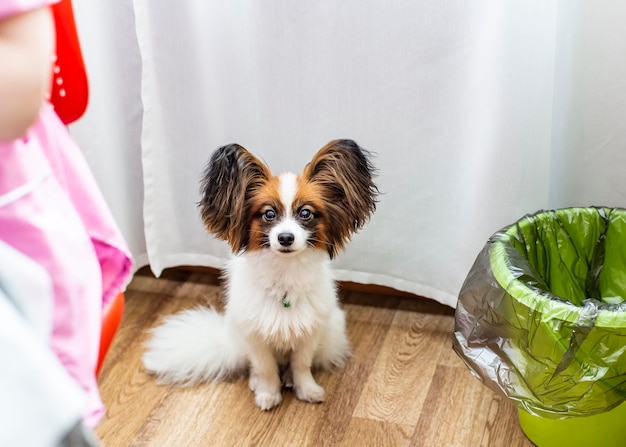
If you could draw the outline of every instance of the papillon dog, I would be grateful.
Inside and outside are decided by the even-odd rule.
[[[299,176],[288,172],[275,177],[266,165],[242,146],[234,144],[218,148],[210,158],[201,183],[201,216],[208,231],[229,243],[234,254],[225,267],[225,313],[203,307],[188,310],[169,317],[153,331],[143,358],[145,368],[166,383],[188,384],[246,374],[257,406],[267,411],[281,403],[281,386],[292,387],[298,399],[315,403],[324,401],[325,391],[313,378],[312,369],[331,369],[343,366],[350,354],[344,313],[339,304],[330,262],[351,238],[367,221],[376,208],[378,190],[373,181],[374,170],[369,153],[350,140],[335,140],[321,148]]]

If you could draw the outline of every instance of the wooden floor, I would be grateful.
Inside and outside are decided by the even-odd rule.
[[[376,295],[353,291],[342,291],[341,295],[347,315],[348,331],[354,354],[344,370],[332,373],[316,373],[316,379],[326,390],[327,400],[322,405],[299,402],[290,391],[285,390],[282,405],[266,413],[256,407],[245,380],[228,383],[208,383],[188,388],[161,386],[142,368],[141,357],[149,329],[157,324],[162,317],[184,308],[220,301],[221,291],[218,277],[207,273],[173,270],[156,279],[144,271],[137,274],[126,292],[126,308],[123,322],[106,359],[99,380],[107,414],[96,430],[106,447],[153,446],[157,447],[230,446],[404,446],[466,447],[487,446],[501,447],[532,446],[519,428],[515,409],[505,400],[492,393],[470,374],[450,347],[454,321],[452,310],[429,301],[403,297]]]

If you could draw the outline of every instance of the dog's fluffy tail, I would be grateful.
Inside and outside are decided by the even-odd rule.
[[[143,356],[143,362],[147,370],[157,376],[161,382],[169,383],[188,384],[209,380],[222,380],[235,375],[243,374],[247,369],[248,362],[243,343],[239,336],[232,328],[224,316],[209,308],[199,307],[176,314],[167,318],[162,325],[153,330],[151,339],[146,344],[147,350]]]

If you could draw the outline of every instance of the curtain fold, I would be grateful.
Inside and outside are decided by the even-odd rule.
[[[595,205],[626,206],[626,183],[622,175],[626,154],[626,62],[622,52],[626,39],[626,6],[617,0],[600,3],[561,1],[501,2],[424,1],[342,1],[296,2],[284,0],[220,2],[216,1],[104,0],[76,3],[75,10],[92,93],[86,116],[71,128],[88,159],[140,266],[149,263],[155,272],[176,265],[203,265],[220,268],[229,254],[227,245],[207,235],[198,216],[199,176],[212,150],[235,141],[263,158],[275,172],[300,171],[317,149],[333,138],[351,138],[374,153],[382,195],[376,214],[334,263],[337,279],[390,286],[454,306],[462,283],[476,255],[491,234],[525,214],[548,208]]]

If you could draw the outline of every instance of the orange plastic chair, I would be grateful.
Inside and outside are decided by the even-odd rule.
[[[112,341],[118,329],[121,322],[124,310],[124,297],[123,293],[119,293],[105,308],[103,312],[102,331],[100,341],[99,354],[96,371],[96,376],[99,375],[105,357]]]
[[[78,37],[74,18],[72,5],[70,0],[64,0],[52,6],[56,30],[56,58],[53,68],[53,77],[50,101],[64,124],[70,124],[82,116],[87,106],[89,93],[87,76]]]
[[[75,23],[72,5],[70,0],[63,0],[52,6],[52,10],[56,29],[56,59],[54,63],[52,85],[50,100],[56,112],[64,124],[69,124],[80,118],[86,110],[89,94],[88,81]],[[121,292],[107,305],[103,311],[102,329],[99,348],[99,355],[96,370],[96,376],[100,372],[103,362],[112,340],[121,322],[124,309],[124,296]]]

